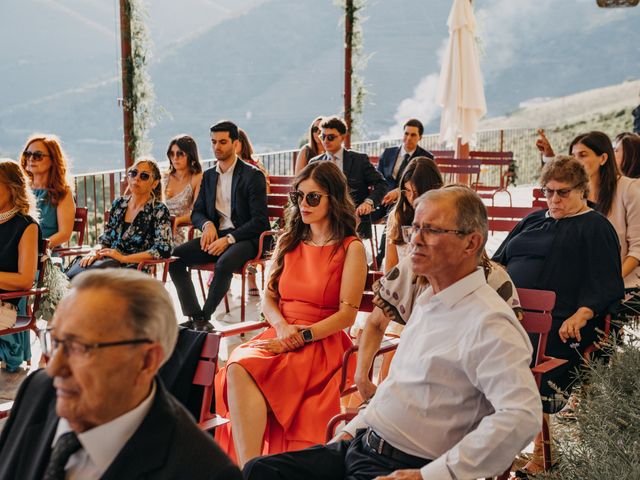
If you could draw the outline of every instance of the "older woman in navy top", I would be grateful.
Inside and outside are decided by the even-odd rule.
[[[173,246],[170,213],[166,206],[162,201],[161,173],[155,160],[146,158],[137,161],[127,172],[128,184],[131,195],[118,198],[113,202],[105,229],[99,240],[100,246],[92,253],[82,258],[77,267],[71,268],[68,274],[71,278],[87,268],[101,268],[127,266],[146,260],[170,257]]]

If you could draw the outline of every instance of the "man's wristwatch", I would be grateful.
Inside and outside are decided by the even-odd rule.
[[[313,342],[314,338],[313,337],[313,333],[311,329],[304,329],[306,330],[301,330],[302,337],[305,343],[308,343]]]
[[[227,234],[226,237],[230,245],[233,245],[236,241],[232,234]]]

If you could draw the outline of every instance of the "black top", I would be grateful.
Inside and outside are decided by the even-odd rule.
[[[547,354],[563,357],[568,353],[569,344],[560,344],[557,332],[562,322],[572,315],[581,307],[587,307],[594,311],[597,318],[590,320],[580,333],[583,338],[580,347],[584,348],[592,342],[595,335],[593,331],[601,318],[613,309],[624,295],[624,286],[621,273],[620,248],[617,235],[611,223],[597,211],[590,211],[584,214],[557,220],[546,216],[547,210],[542,210],[531,214],[516,225],[494,255],[493,260],[505,266],[517,287],[555,291],[557,297],[553,313],[554,321],[547,348]],[[537,251],[530,245],[537,234],[541,240]],[[531,260],[532,268],[527,272],[527,260]],[[544,246],[550,241],[550,249]],[[539,255],[544,255],[544,261],[540,259]]]
[[[18,214],[0,225],[0,272],[5,272],[18,273],[18,248],[24,232],[29,225],[38,223],[32,217]],[[8,300],[8,302],[18,305],[20,298]],[[38,228],[38,246],[41,242],[41,234]],[[7,292],[0,289],[0,293]]]

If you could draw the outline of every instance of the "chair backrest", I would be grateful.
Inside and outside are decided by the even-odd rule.
[[[215,406],[214,401],[215,397],[214,390],[214,384],[215,378],[218,368],[218,359],[220,344],[222,336],[219,332],[212,332],[207,334],[196,369],[192,383],[203,387],[204,389],[201,407],[199,422],[203,422],[215,417]]]
[[[77,240],[77,245],[80,246],[84,244],[84,238],[87,227],[88,209],[87,207],[76,207],[75,211],[75,215],[73,228],[73,232],[78,233]]]
[[[452,158],[436,157],[436,163],[441,173],[446,184],[457,183],[463,183],[473,185],[479,184],[479,177],[481,169],[481,163],[480,159],[468,158]]]
[[[543,193],[541,188],[534,188],[533,191],[533,196],[532,205],[533,207],[544,208],[548,208],[548,203],[547,203],[545,195]]]
[[[286,194],[292,190],[292,186],[288,184],[286,185],[279,184],[277,185],[273,185],[273,183],[270,187],[270,194]]]
[[[295,177],[293,176],[280,176],[270,175],[269,180],[270,178],[270,184],[273,189],[274,184],[275,185],[290,185],[292,184]]]
[[[555,305],[556,297],[555,292],[551,291],[528,289],[518,288],[517,290],[521,305],[524,313],[524,317],[521,323],[527,334],[538,334],[538,344],[532,366],[539,365],[546,358],[545,354],[548,335],[552,325],[552,311]]]
[[[370,312],[374,309],[373,300],[374,294],[372,288],[373,288],[373,284],[383,276],[383,272],[377,271],[370,271],[367,275],[365,287],[358,312]]]
[[[476,158],[481,160],[482,165],[505,166],[509,166],[513,160],[513,152],[509,151],[505,152],[487,151],[469,151],[469,158]]]
[[[456,155],[455,154],[454,150],[432,150],[430,151],[436,160],[436,162],[438,158],[452,158]]]
[[[487,206],[487,208],[489,230],[493,232],[510,232],[515,226],[520,221],[525,217],[540,209],[536,207],[520,207],[498,206]]]

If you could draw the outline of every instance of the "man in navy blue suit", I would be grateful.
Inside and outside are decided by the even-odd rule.
[[[322,142],[325,149],[324,153],[310,160],[310,162],[321,161],[332,161],[336,163],[346,176],[351,196],[356,206],[356,213],[360,218],[360,223],[358,227],[358,233],[363,238],[371,238],[371,222],[370,215],[380,204],[387,190],[386,184],[381,175],[370,162],[368,155],[344,148],[343,141],[347,131],[347,126],[341,118],[334,116],[324,118],[320,125]]]
[[[420,147],[418,144],[422,137],[424,130],[423,124],[417,119],[411,117],[404,125],[403,143],[398,146],[386,148],[380,157],[377,168],[386,181],[388,192],[383,199],[379,208],[374,211],[371,216],[372,221],[376,221],[386,217],[390,208],[394,205],[399,197],[399,182],[406,167],[412,158],[424,156],[432,159],[435,157],[430,152]],[[387,235],[383,234],[377,260],[379,266],[384,258],[386,236]]]
[[[204,173],[200,190],[191,215],[192,225],[202,231],[202,236],[176,247],[172,255],[180,258],[170,265],[169,271],[177,292],[183,314],[190,319],[182,325],[189,328],[208,331],[213,329],[210,318],[228,290],[234,273],[257,254],[260,234],[269,229],[265,176],[259,169],[244,162],[235,154],[238,141],[238,127],[230,121],[221,121],[211,127],[211,140],[216,162],[215,166]],[[215,263],[215,271],[206,300],[202,309],[199,305],[188,267],[206,263]]]

